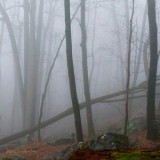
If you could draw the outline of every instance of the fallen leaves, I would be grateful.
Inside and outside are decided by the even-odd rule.
[[[10,149],[0,153],[0,158],[14,156],[21,156],[25,158],[27,160],[45,160],[47,157],[56,155],[58,153],[65,148],[69,146],[65,144],[63,145],[52,146],[47,144],[47,143],[43,141],[41,142],[34,142],[17,147],[14,149]],[[160,147],[160,142],[146,140],[146,131],[142,132],[135,132],[129,135],[129,139],[133,138],[136,140],[135,145],[136,143],[136,147],[135,148],[140,150],[141,149],[145,148],[146,149],[154,149],[158,148],[159,145]],[[109,159],[111,156],[111,154],[102,151],[98,153],[100,154],[98,155],[96,154],[91,151],[79,151],[77,153],[79,157],[79,158],[84,160],[86,152],[88,155],[87,160],[94,160],[94,159],[98,160],[98,156],[101,158],[101,160],[106,159],[106,157],[107,155]]]
[[[8,150],[4,152],[0,153],[0,158],[10,157],[13,156],[18,155],[23,157],[27,160],[43,160],[50,155],[54,155],[58,153],[63,149],[69,145],[61,145],[55,146],[47,145],[46,142],[34,142],[32,143],[26,144],[22,146],[18,147],[17,147],[14,149]]]

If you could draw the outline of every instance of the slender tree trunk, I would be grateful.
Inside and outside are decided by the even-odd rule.
[[[93,33],[92,44],[91,49],[92,63],[91,70],[89,78],[90,90],[91,92],[91,90],[92,86],[91,88],[92,84],[92,78],[94,70],[95,65],[94,50],[95,41],[96,31],[96,27],[97,13],[97,0],[95,3],[94,12],[94,16],[93,29]]]
[[[149,72],[148,85],[147,102],[147,139],[151,140],[155,140],[157,138],[156,135],[157,134],[153,127],[153,122],[155,119],[155,100],[156,82],[157,69],[158,55],[158,49],[157,31],[156,14],[156,4],[155,0],[147,0],[148,4],[148,13],[149,25],[150,43],[150,65]]]
[[[129,37],[128,48],[128,52],[127,59],[128,57],[127,62],[127,73],[126,88],[126,96],[125,111],[125,122],[124,131],[124,135],[128,134],[127,133],[128,119],[128,110],[129,94],[130,78],[130,74],[131,58],[131,52],[132,38],[133,28],[133,24],[134,8],[134,0],[132,0],[132,12],[130,22],[130,30]]]
[[[138,75],[140,67],[141,59],[143,51],[143,43],[145,32],[146,23],[147,13],[147,4],[146,4],[144,13],[143,18],[142,27],[140,41],[139,50],[138,54],[137,61],[135,69],[135,73],[132,85],[132,87],[136,86],[137,78],[138,80]]]
[[[45,57],[44,59],[46,49],[46,45],[49,38],[48,37],[48,33],[50,29],[53,25],[55,20],[55,16],[54,14],[57,2],[57,0],[55,1],[55,5],[53,7],[53,1],[50,1],[48,2],[50,7],[49,8],[49,13],[46,25],[44,28],[43,35],[41,35],[42,39],[41,45],[41,49],[39,63],[39,77],[38,75],[39,79],[38,82],[37,95],[38,99],[37,100],[37,104],[38,106],[41,102],[42,89],[43,87],[42,83],[44,78],[43,77],[44,71],[45,73],[44,68],[45,68],[44,65],[45,64],[44,61]],[[52,27],[52,31],[53,33],[53,29]],[[49,34],[52,35],[52,33]]]
[[[64,40],[66,36],[66,34],[65,34],[62,39],[59,45],[57,50],[53,61],[49,69],[48,74],[45,85],[44,90],[43,94],[42,92],[41,102],[40,109],[40,113],[38,121],[39,128],[38,129],[38,139],[41,140],[41,129],[40,125],[42,120],[44,105],[44,103],[46,96],[49,83],[49,82],[51,78],[51,74],[55,64],[57,58],[59,54],[59,52],[62,46]],[[71,21],[71,23],[77,13],[80,6],[81,5],[79,5],[72,17]]]
[[[118,75],[120,78],[122,86],[122,89],[126,88],[125,87],[125,70],[124,70],[125,68],[123,60],[122,48],[121,35],[119,25],[117,16],[116,11],[116,7],[115,5],[116,1],[113,1],[112,3],[113,11],[112,13],[113,17],[113,21],[116,33],[117,43],[119,55],[118,54],[119,60],[118,64],[117,62],[118,71]],[[126,16],[126,20],[127,18],[129,16]]]
[[[39,93],[41,90],[41,78],[42,78],[41,74],[42,70],[43,70],[41,66],[43,64],[39,63],[41,62],[40,56],[42,55],[41,51],[42,53],[42,47],[40,46],[44,46],[40,44],[42,44],[42,37],[43,21],[43,17],[44,11],[43,13],[44,7],[44,0],[40,0],[39,5],[39,7],[38,12],[39,10],[38,19],[37,31],[36,42],[36,49],[35,64],[36,62],[35,69],[35,83],[36,81],[35,86],[36,84],[35,89],[35,96],[36,94],[35,104],[36,108],[38,108],[39,102]],[[47,41],[46,38],[45,41]]]
[[[36,2],[35,0],[31,0],[30,18],[30,29],[29,40],[30,42],[29,47],[30,45],[28,56],[27,73],[27,84],[26,101],[26,106],[27,104],[26,112],[27,116],[26,117],[26,127],[28,128],[34,125],[35,123],[35,102],[36,96],[35,98],[36,91],[35,93],[36,86],[35,77],[36,73],[35,71],[36,59],[36,48],[35,31],[35,18],[36,6]]]
[[[148,81],[149,69],[149,65],[148,52],[149,45],[150,41],[149,43],[149,36],[144,44],[143,49],[143,57],[144,69],[146,78]]]
[[[27,88],[27,80],[28,66],[29,50],[30,46],[29,41],[29,12],[30,8],[28,0],[24,0],[24,92],[25,96],[24,101],[25,101],[24,106],[24,113],[22,117],[23,119],[23,128],[26,128],[26,122],[27,124],[26,119],[27,114],[26,111],[27,113],[26,106],[27,108],[26,104]]]
[[[88,72],[87,55],[87,36],[86,32],[85,17],[85,0],[81,0],[81,32],[82,38],[81,42],[82,56],[82,60],[83,76],[84,92],[87,109],[87,117],[88,127],[88,131],[89,137],[94,137],[95,135],[94,125],[93,123],[92,112],[90,100],[90,90],[89,83]]]
[[[4,31],[4,23],[5,25],[4,21],[1,21],[1,25],[0,36],[0,55],[1,55],[3,43],[3,39]],[[6,1],[3,0],[2,3],[5,8],[6,5]]]
[[[126,33],[127,47],[127,55],[128,53],[128,48],[129,48],[128,46],[129,42],[128,44],[129,40],[129,36],[130,32],[129,34],[130,30],[129,25],[130,25],[129,18],[129,6],[128,2],[129,4],[128,0],[125,0],[124,3],[125,7],[124,5],[125,9],[125,14],[126,28]]]
[[[1,86],[1,62],[2,48],[3,44],[4,30],[4,25],[5,25],[4,21],[1,21],[1,25],[0,34],[0,88]],[[1,100],[1,95],[0,97],[0,102]],[[5,2],[6,2],[6,1],[5,0]]]
[[[40,0],[39,7],[38,21],[37,34],[36,45],[36,49],[38,57],[37,59],[39,60],[41,48],[42,34],[42,30],[43,20],[43,16],[44,4],[44,0]]]
[[[10,39],[13,52],[14,63],[15,67],[15,72],[17,77],[19,90],[20,99],[21,103],[22,117],[25,115],[23,115],[24,113],[24,103],[25,105],[24,95],[23,80],[21,70],[20,63],[19,54],[15,38],[14,33],[13,31],[11,22],[6,12],[1,3],[0,1],[0,12],[2,15],[7,26],[7,27],[9,34]]]
[[[18,88],[18,85],[16,77],[15,78],[14,83],[13,98],[12,106],[11,125],[11,132],[14,133],[16,132],[17,128],[19,128],[18,124],[17,126],[16,123],[18,121],[20,121],[21,123],[19,112],[19,107],[18,109],[19,104],[19,100],[16,98],[20,96],[19,95],[17,88]],[[22,40],[23,26],[21,22],[19,22],[18,32],[18,36],[17,45],[19,53],[19,58],[21,61],[22,45]],[[23,125],[22,123],[22,127],[23,129]],[[18,11],[19,12],[19,8]],[[21,14],[17,14],[19,15]],[[24,122],[23,120],[22,122]],[[19,20],[19,17],[18,18]]]
[[[5,25],[4,21],[1,21],[1,25],[0,36],[0,86],[1,84],[1,60],[2,48],[3,44],[4,30],[4,23]],[[4,7],[6,3],[6,2],[5,0],[4,3]]]
[[[67,62],[68,70],[69,80],[71,96],[73,106],[74,116],[76,132],[77,138],[77,142],[82,142],[83,140],[82,126],[81,123],[80,109],[79,105],[78,100],[76,89],[75,77],[74,72],[73,60],[72,53],[72,47],[71,30],[70,13],[70,0],[64,0],[65,19],[65,24],[66,42],[66,46]]]

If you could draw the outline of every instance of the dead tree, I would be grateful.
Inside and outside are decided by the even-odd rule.
[[[130,78],[130,74],[131,58],[131,48],[132,38],[133,28],[133,24],[134,8],[134,0],[132,0],[132,12],[130,22],[130,30],[129,35],[128,48],[127,63],[127,73],[126,88],[126,95],[125,110],[125,122],[124,131],[124,135],[128,134],[127,133],[128,119],[128,110],[129,94]]]

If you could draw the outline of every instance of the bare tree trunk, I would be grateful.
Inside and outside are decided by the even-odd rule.
[[[27,83],[26,100],[26,107],[27,105],[26,112],[26,128],[29,128],[35,124],[35,102],[36,96],[35,98],[36,91],[35,93],[36,88],[36,84],[35,79],[36,73],[35,69],[37,64],[36,63],[36,44],[35,33],[36,29],[35,24],[35,20],[36,4],[36,0],[31,0],[31,2],[30,7],[31,5],[30,12],[30,24],[29,43],[30,41],[29,47],[30,45],[28,56],[27,73]]]
[[[44,4],[44,0],[40,0],[39,7],[38,21],[37,34],[36,45],[36,49],[38,57],[37,59],[39,60],[41,48],[42,34],[42,30],[43,20],[43,16]],[[38,62],[37,64],[39,64]]]
[[[119,56],[119,62],[117,63],[118,71],[119,76],[121,81],[122,87],[123,90],[125,87],[125,71],[123,59],[122,49],[121,38],[119,25],[117,16],[116,11],[116,7],[115,5],[116,1],[113,1],[112,4],[113,10],[112,15],[114,16],[112,16],[115,29],[116,33],[117,40],[117,44],[119,53],[118,58]],[[127,18],[129,16],[126,16],[126,20]]]
[[[147,0],[148,4],[148,13],[149,25],[150,43],[150,65],[148,82],[148,86],[147,101],[147,139],[152,140],[154,140],[158,138],[155,130],[153,127],[153,122],[155,119],[155,100],[156,82],[157,69],[158,59],[158,48],[157,31],[156,14],[156,4],[155,0]]]
[[[57,2],[57,0],[56,0],[54,6],[53,5],[53,1],[50,1],[48,2],[50,7],[49,6],[48,16],[46,22],[47,20],[45,27],[44,25],[43,34],[40,36],[42,37],[41,40],[42,38],[41,43],[41,47],[40,58],[41,56],[40,61],[40,69],[39,69],[41,72],[41,76],[40,74],[41,78],[39,79],[42,79],[42,74],[43,70],[42,72],[44,65],[43,67],[44,61],[43,63],[44,59],[45,51],[46,51],[47,41],[51,41],[49,40],[49,36],[51,36],[54,29],[55,28],[52,28],[53,27],[55,22],[55,16],[54,14]],[[49,30],[50,32],[50,29],[51,27],[52,29],[52,31],[50,34]],[[41,83],[40,81],[39,86],[41,89]]]
[[[1,25],[0,38],[0,55],[2,51],[3,40],[4,30],[4,23],[5,25],[4,21],[1,21]],[[2,3],[5,8],[6,2],[6,1],[3,2],[2,0]]]
[[[93,32],[92,45],[91,49],[92,63],[91,70],[89,78],[90,89],[91,91],[92,86],[91,88],[92,84],[92,78],[94,70],[95,63],[94,52],[95,39],[96,33],[96,26],[97,12],[97,1],[95,2],[94,13],[94,17],[93,28]]]
[[[82,57],[82,62],[83,74],[83,78],[84,92],[87,109],[87,115],[88,129],[88,133],[89,137],[94,137],[95,135],[94,125],[93,123],[92,112],[90,100],[90,90],[89,83],[88,72],[87,55],[87,36],[86,32],[85,17],[85,0],[81,0],[81,33],[82,37],[81,41]]]
[[[2,47],[3,43],[4,31],[4,23],[5,25],[4,21],[1,21],[1,25],[0,38],[0,86],[1,84],[1,59]],[[4,3],[4,7],[6,3],[6,2],[5,0]]]
[[[23,115],[19,115],[19,107],[18,109],[19,104],[19,100],[16,98],[19,97],[19,93],[17,89],[18,88],[17,85],[18,87],[17,79],[15,78],[14,82],[13,101],[12,110],[11,114],[12,112],[11,119],[11,129],[12,133],[15,133],[17,129],[20,126],[16,125],[17,120],[18,121],[20,121],[21,123],[21,119],[19,118]],[[17,45],[19,53],[19,57],[21,61],[21,57],[23,59],[21,54],[22,52],[22,40],[23,26],[21,22],[19,20],[19,24],[18,31],[19,31],[18,36]],[[24,129],[24,120],[22,116],[23,121],[22,119],[22,128]],[[21,14],[16,15],[18,16]],[[18,17],[17,17],[18,19],[20,18]],[[25,104],[24,105],[25,107]],[[25,113],[24,114],[25,116]]]
[[[128,110],[129,94],[130,78],[130,74],[131,58],[131,48],[132,38],[133,28],[133,24],[134,8],[134,0],[132,0],[132,12],[130,22],[130,31],[129,35],[128,50],[128,55],[127,59],[128,57],[127,64],[127,73],[126,88],[126,95],[125,110],[125,122],[124,131],[124,135],[128,134],[127,133],[128,119]]]
[[[142,27],[140,41],[139,50],[137,60],[136,66],[135,73],[132,86],[134,86],[132,87],[136,86],[136,84],[137,80],[140,67],[141,59],[142,56],[141,56],[143,52],[143,41],[145,33],[146,22],[147,12],[147,4],[146,4],[144,13],[143,18]]]
[[[39,78],[38,82],[37,95],[38,99],[37,100],[37,105],[40,105],[41,101],[42,90],[43,86],[42,83],[43,79],[43,75],[45,71],[44,70],[44,58],[45,60],[44,56],[45,54],[47,41],[48,39],[47,40],[48,33],[51,27],[52,27],[53,27],[54,21],[55,21],[55,17],[54,12],[56,7],[57,1],[58,0],[56,0],[54,6],[53,5],[53,1],[50,1],[48,2],[50,6],[49,9],[48,17],[46,26],[44,28],[43,35],[41,35],[42,39],[41,42],[42,40],[41,45],[41,49],[39,63],[39,76],[38,76]],[[52,28],[52,32],[53,32],[53,28]],[[49,34],[52,35],[52,33]]]
[[[66,42],[66,47],[67,59],[67,63],[69,79],[70,88],[71,96],[73,107],[74,114],[75,126],[76,130],[77,142],[81,142],[83,141],[83,137],[81,121],[80,110],[78,100],[76,89],[75,77],[74,72],[73,60],[72,53],[72,47],[71,30],[70,13],[70,0],[64,0],[65,19],[65,24]]]
[[[14,60],[15,70],[18,82],[19,92],[21,104],[22,116],[25,116],[23,115],[24,113],[24,106],[25,102],[24,97],[24,93],[23,82],[21,70],[19,56],[19,54],[15,38],[14,33],[13,31],[11,22],[6,12],[1,3],[0,1],[0,11],[2,15],[7,26],[7,27],[9,34],[10,39],[13,52],[13,56]]]
[[[3,21],[1,21],[1,25],[0,36],[0,88],[1,86],[1,60],[2,58],[1,59],[2,51],[3,42],[4,34],[4,28],[5,22]],[[2,3],[4,6],[5,8],[6,1],[2,1]],[[1,100],[1,96],[0,97],[0,102]],[[1,91],[0,93],[1,94]]]
[[[23,119],[23,128],[26,128],[26,122],[27,124],[26,120],[27,112],[26,106],[27,107],[26,103],[27,89],[27,80],[28,66],[29,56],[28,58],[29,54],[29,50],[30,46],[29,41],[29,14],[30,8],[28,0],[24,0],[24,90],[25,94],[24,92],[25,96],[24,101],[25,101],[24,106],[24,113],[22,117]]]
[[[41,130],[40,126],[42,119],[44,106],[44,102],[45,100],[48,87],[50,79],[51,79],[51,74],[55,64],[57,58],[59,54],[59,52],[62,46],[64,40],[66,36],[66,34],[65,34],[62,39],[60,43],[56,52],[56,54],[50,68],[49,69],[48,75],[46,81],[44,89],[44,92],[42,93],[41,102],[40,109],[40,113],[38,121],[39,128],[38,129],[38,139],[41,140],[41,132],[40,128]],[[74,13],[72,18],[71,21],[71,23],[77,13],[80,6],[81,5],[79,5],[76,10],[75,13]]]
[[[35,96],[36,94],[35,99],[36,97],[35,101],[35,105],[37,109],[38,108],[39,100],[39,92],[41,92],[41,80],[42,76],[41,78],[41,73],[43,69],[41,66],[41,65],[44,66],[39,62],[41,62],[41,58],[39,57],[43,54],[41,53],[42,51],[42,46],[41,48],[42,41],[42,37],[43,21],[43,17],[44,11],[43,13],[44,7],[44,0],[40,0],[39,4],[38,15],[38,22],[37,29],[36,44],[36,49],[35,64],[36,62],[35,69],[35,83],[36,81],[35,86],[36,84],[35,89]],[[45,40],[46,42],[46,39]]]
[[[125,6],[125,13],[126,27],[126,33],[127,47],[127,55],[128,53],[128,48],[129,48],[128,46],[129,42],[128,44],[129,40],[129,33],[130,35],[129,31],[130,33],[129,28],[130,30],[129,25],[130,25],[129,18],[129,6],[128,2],[129,4],[128,0],[125,0],[124,4],[125,2],[124,6],[125,4],[124,8]],[[125,83],[126,83],[126,82],[125,81]]]
[[[144,69],[146,77],[147,81],[148,80],[149,70],[149,65],[148,52],[149,45],[150,41],[149,43],[149,36],[144,44],[143,49],[143,57]]]

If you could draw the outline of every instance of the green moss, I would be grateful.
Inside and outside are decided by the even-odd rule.
[[[157,150],[157,153],[156,151],[146,152],[136,151],[132,151],[134,152],[123,153],[119,152],[113,153],[112,152],[113,160],[160,160],[160,154]]]
[[[4,158],[0,158],[0,160],[24,160],[26,159],[20,156],[12,156],[10,157]]]
[[[140,154],[138,153],[117,153],[114,157],[113,155],[114,158],[112,159],[117,160],[142,160],[140,158]]]

